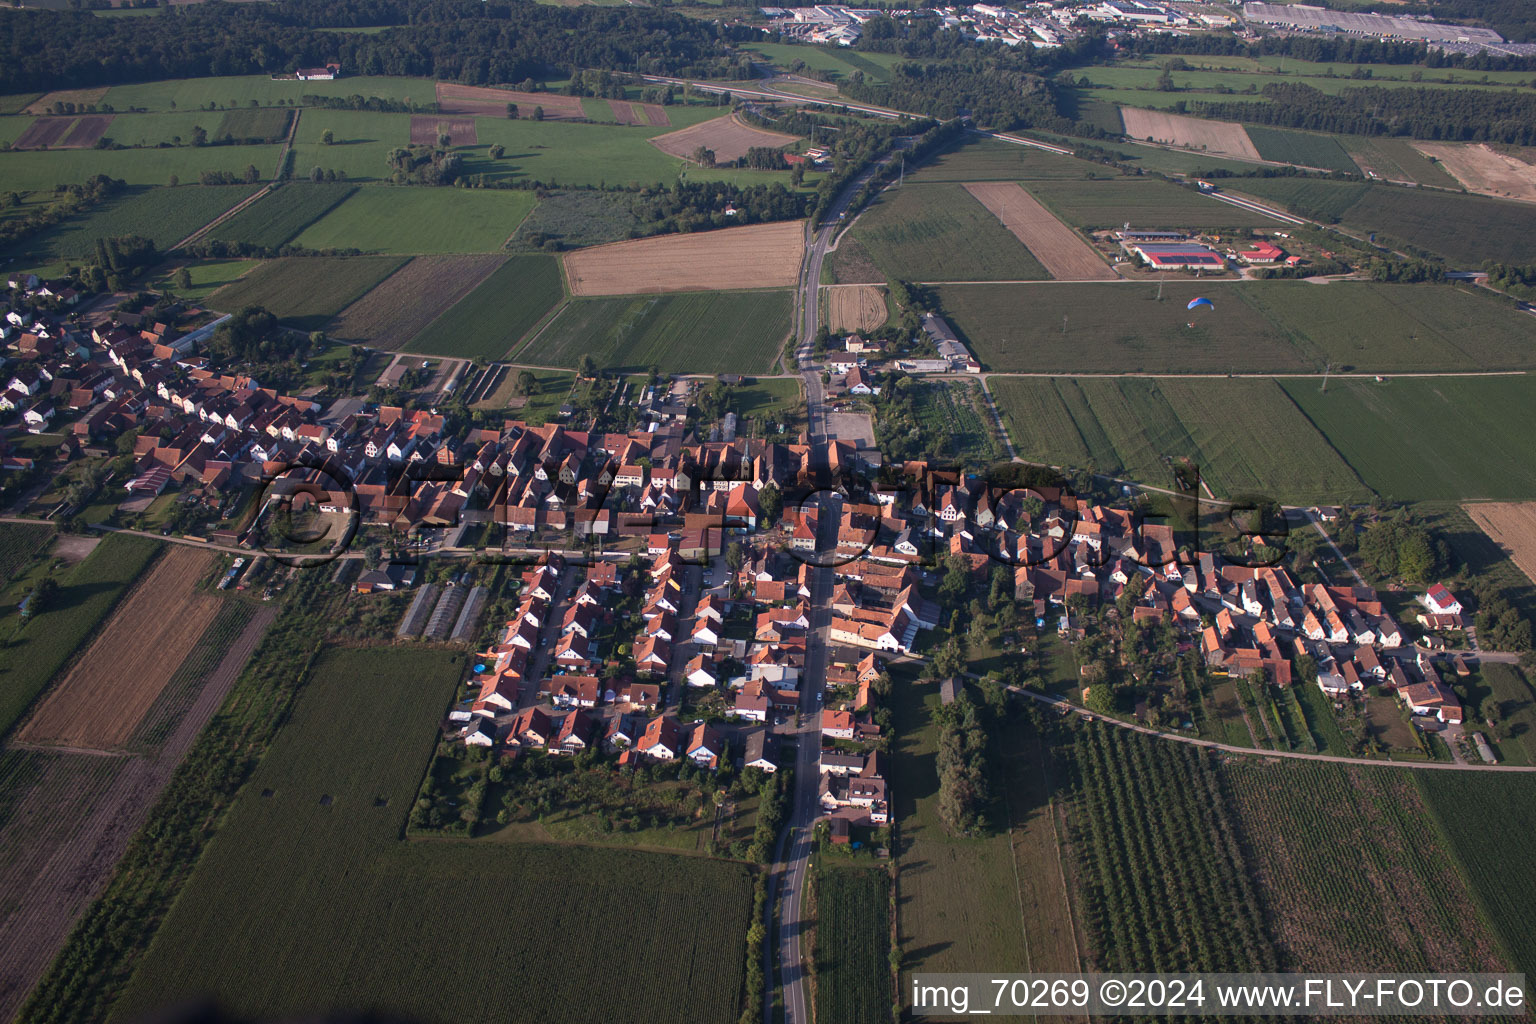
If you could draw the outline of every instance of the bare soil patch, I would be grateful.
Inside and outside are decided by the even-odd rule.
[[[741,122],[733,115],[726,115],[677,131],[653,137],[650,141],[666,154],[690,160],[700,145],[714,152],[716,165],[744,158],[749,149],[755,147],[781,148],[797,141],[797,136],[760,129]]]
[[[465,296],[504,262],[505,257],[497,255],[463,255],[459,256],[418,256],[342,311],[327,332],[338,340],[365,343],[384,350],[400,350],[438,316]]]
[[[82,535],[60,534],[54,543],[53,555],[72,565],[81,561],[92,552],[102,539],[100,535]]]
[[[12,144],[12,148],[17,150],[34,149],[57,146],[71,125],[76,121],[74,117],[41,117],[34,121]]]
[[[445,114],[496,116],[505,117],[507,103],[516,104],[520,118],[530,118],[535,107],[541,107],[546,120],[587,120],[579,98],[546,93],[531,93],[439,82],[436,86],[436,96],[439,112]]]
[[[644,114],[650,126],[670,126],[671,122],[665,108],[655,104],[631,104],[634,108]]]
[[[429,116],[412,116],[410,127],[410,140],[413,145],[436,145],[441,135],[449,134],[451,146],[477,145],[477,136],[474,118],[442,118]]]
[[[1484,144],[1465,144],[1415,141],[1410,144],[1425,155],[1436,160],[1469,190],[1478,193],[1536,202],[1536,167],[1512,155],[1497,151]]]
[[[1488,537],[1496,543],[1532,581],[1536,584],[1536,502],[1518,503],[1473,503],[1462,506],[1470,517]]]
[[[607,104],[612,112],[613,117],[618,123],[628,125],[644,125],[649,123],[639,105],[617,100],[607,100]]]
[[[44,699],[33,716],[16,734],[19,741],[30,744],[47,744],[94,750],[115,750],[123,745],[220,608],[220,598],[195,587],[213,559],[211,553],[176,544],[162,555],[155,567],[118,608],[85,653]]]
[[[1129,107],[1120,107],[1127,137],[1139,140],[1148,140],[1190,148],[1215,155],[1225,155],[1257,161],[1262,158],[1241,125],[1200,119],[1160,111]]]
[[[106,95],[109,87],[99,87],[86,89],[63,90],[46,93],[27,106],[22,112],[35,115],[43,115],[52,112],[55,102],[74,103],[77,109],[99,103]]]
[[[115,115],[91,115],[80,118],[69,132],[59,144],[60,148],[91,148],[104,136]]]
[[[676,234],[609,244],[566,254],[564,263],[571,294],[580,296],[634,294],[682,291],[789,287],[795,285],[804,248],[803,221],[788,221],[688,234]]]
[[[1116,273],[1081,236],[1060,221],[1019,185],[1005,182],[967,183],[963,187],[997,217],[1003,225],[1026,246],[1055,279],[1070,281],[1108,281],[1117,279]]]
[[[848,286],[831,286],[827,288],[828,314],[828,326],[834,331],[864,332],[877,330],[887,322],[888,314],[881,288],[870,285],[852,285]]]
[[[852,443],[861,448],[874,448],[874,432],[871,415],[865,413],[831,412],[826,415],[829,436],[839,440]]]

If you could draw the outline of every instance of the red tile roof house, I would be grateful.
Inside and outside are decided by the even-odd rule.
[[[855,726],[853,714],[846,711],[836,711],[828,709],[822,711],[821,722],[822,731],[825,736],[840,739],[846,739],[850,740],[854,738]]]
[[[655,760],[666,761],[674,760],[683,755],[684,751],[683,729],[678,720],[670,716],[662,715],[648,723],[643,733],[634,748],[637,752]]]
[[[699,766],[714,769],[718,767],[727,750],[723,734],[712,724],[702,721],[694,729],[687,745],[686,756]]]

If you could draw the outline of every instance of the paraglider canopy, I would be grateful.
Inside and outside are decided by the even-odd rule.
[[[1208,298],[1202,297],[1198,297],[1189,302],[1186,309],[1192,310],[1200,306],[1214,308],[1214,304]]]

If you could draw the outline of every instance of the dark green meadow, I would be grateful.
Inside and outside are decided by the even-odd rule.
[[[236,1014],[274,1018],[367,1009],[417,1021],[587,1021],[648,1020],[733,1021],[738,1016],[751,892],[749,868],[743,864],[612,849],[446,840],[402,841],[403,824],[430,757],[437,724],[452,698],[463,666],[457,655],[428,650],[332,649],[315,664],[287,722],[241,792],[185,885],[109,1019],[129,1021],[202,993]]]

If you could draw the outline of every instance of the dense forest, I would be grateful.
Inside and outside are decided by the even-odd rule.
[[[1395,135],[1434,140],[1499,142],[1520,145],[1536,145],[1536,92],[1367,87],[1347,89],[1333,96],[1303,84],[1270,83],[1260,91],[1271,102],[1205,101],[1188,103],[1188,112],[1204,117],[1334,133],[1365,135]]]
[[[0,51],[9,55],[0,72],[0,92],[10,93],[167,79],[282,72],[338,60],[349,73],[430,77],[475,85],[566,75],[583,66],[615,71],[729,77],[735,66],[723,43],[761,37],[749,27],[726,27],[645,7],[555,7],[532,3],[499,3],[476,0],[280,0],[269,4],[206,4],[167,6],[157,14],[141,18],[103,19],[88,12],[14,11],[0,21]],[[335,33],[324,26],[396,25],[376,34]]]

